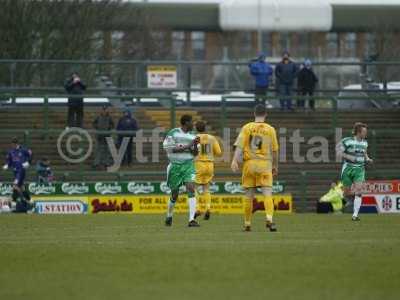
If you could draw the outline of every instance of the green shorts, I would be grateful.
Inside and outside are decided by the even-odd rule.
[[[193,161],[189,161],[181,164],[171,163],[168,165],[167,170],[167,186],[173,191],[179,190],[180,186],[181,186],[187,183],[194,182],[195,180],[195,168],[194,163]]]
[[[341,176],[341,181],[344,187],[351,187],[353,183],[360,182],[364,182],[365,180],[365,171],[364,167],[343,166]]]

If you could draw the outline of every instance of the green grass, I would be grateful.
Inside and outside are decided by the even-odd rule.
[[[363,215],[361,223],[351,223],[349,215],[334,216],[326,215],[300,214],[276,217],[280,232],[270,233],[264,230],[262,214],[258,214],[253,221],[253,233],[241,232],[242,216],[213,216],[209,222],[202,221],[202,228],[186,228],[186,215],[176,215],[173,228],[164,228],[162,216],[114,215],[66,216],[0,215],[0,299],[199,299],[400,299],[400,215]]]

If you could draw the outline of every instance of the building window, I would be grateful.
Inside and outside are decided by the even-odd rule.
[[[338,56],[338,34],[336,33],[331,32],[326,35],[326,57],[329,58],[334,58]]]
[[[262,35],[262,51],[266,53],[267,56],[273,56],[272,41],[272,36],[271,32],[263,32]]]
[[[357,36],[356,33],[348,33],[345,35],[344,42],[344,47],[342,55],[344,57],[356,57]]]
[[[376,42],[376,35],[373,33],[366,33],[366,51],[365,51],[367,56],[370,57],[376,55],[377,51]]]
[[[288,51],[290,53],[291,44],[290,41],[290,34],[287,32],[283,32],[281,33],[280,34],[280,40],[279,40],[281,52]]]
[[[298,33],[297,34],[297,42],[298,42],[296,51],[295,56],[303,58],[310,57],[311,43],[311,41],[310,32],[300,32]]]
[[[196,60],[203,60],[205,57],[205,32],[195,31],[191,33],[193,56],[193,58]]]
[[[182,31],[174,31],[172,34],[172,56],[179,60],[180,58],[181,60],[184,56],[184,32]]]

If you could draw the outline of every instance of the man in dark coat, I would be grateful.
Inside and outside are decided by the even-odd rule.
[[[97,141],[97,149],[95,158],[94,163],[94,168],[101,166],[106,167],[112,165],[111,157],[106,138],[112,135],[109,133],[104,133],[96,133]],[[93,125],[94,129],[98,131],[109,131],[114,129],[114,123],[108,111],[108,107],[103,105],[100,115],[94,120]]]
[[[295,63],[290,59],[290,55],[288,52],[284,52],[281,62],[277,65],[275,69],[275,74],[277,83],[278,91],[281,99],[280,102],[282,111],[285,109],[292,110],[292,102],[291,95],[292,97],[294,83],[297,76],[298,69]]]
[[[312,97],[314,93],[315,87],[318,82],[318,79],[312,68],[312,65],[311,60],[307,59],[304,63],[304,67],[299,71],[298,76],[298,87],[299,95],[304,97],[309,96],[309,106],[310,110],[315,108],[314,103],[314,101]],[[297,102],[297,106],[300,108],[305,108],[305,101],[306,100],[302,99]]]
[[[138,129],[137,121],[133,118],[130,111],[129,110],[125,110],[122,117],[121,118],[118,123],[117,128],[118,131],[129,131],[131,132],[123,133],[119,133],[118,138],[118,142],[119,148],[121,145],[124,137],[128,137],[130,138],[122,163],[130,165],[132,162],[132,139],[135,135],[134,131],[137,131]]]
[[[83,123],[83,98],[79,97],[69,97],[68,102],[68,127],[82,127]],[[86,85],[82,82],[78,74],[75,71],[67,81],[65,85],[65,89],[69,95],[82,95],[86,89]]]
[[[36,166],[37,178],[37,182],[40,184],[47,184],[53,181],[54,178],[53,173],[50,166],[50,160],[46,157],[38,161],[37,162]]]

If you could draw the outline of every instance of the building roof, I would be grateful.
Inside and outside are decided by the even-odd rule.
[[[99,22],[99,28],[114,30],[127,30],[139,26],[135,17],[138,13],[148,15],[151,21],[157,26],[174,30],[207,31],[234,30],[254,30],[259,28],[268,31],[367,31],[383,25],[387,28],[394,30],[400,30],[400,0],[255,0],[148,0],[144,1],[127,0],[121,4],[116,4],[116,17],[109,22]]]

